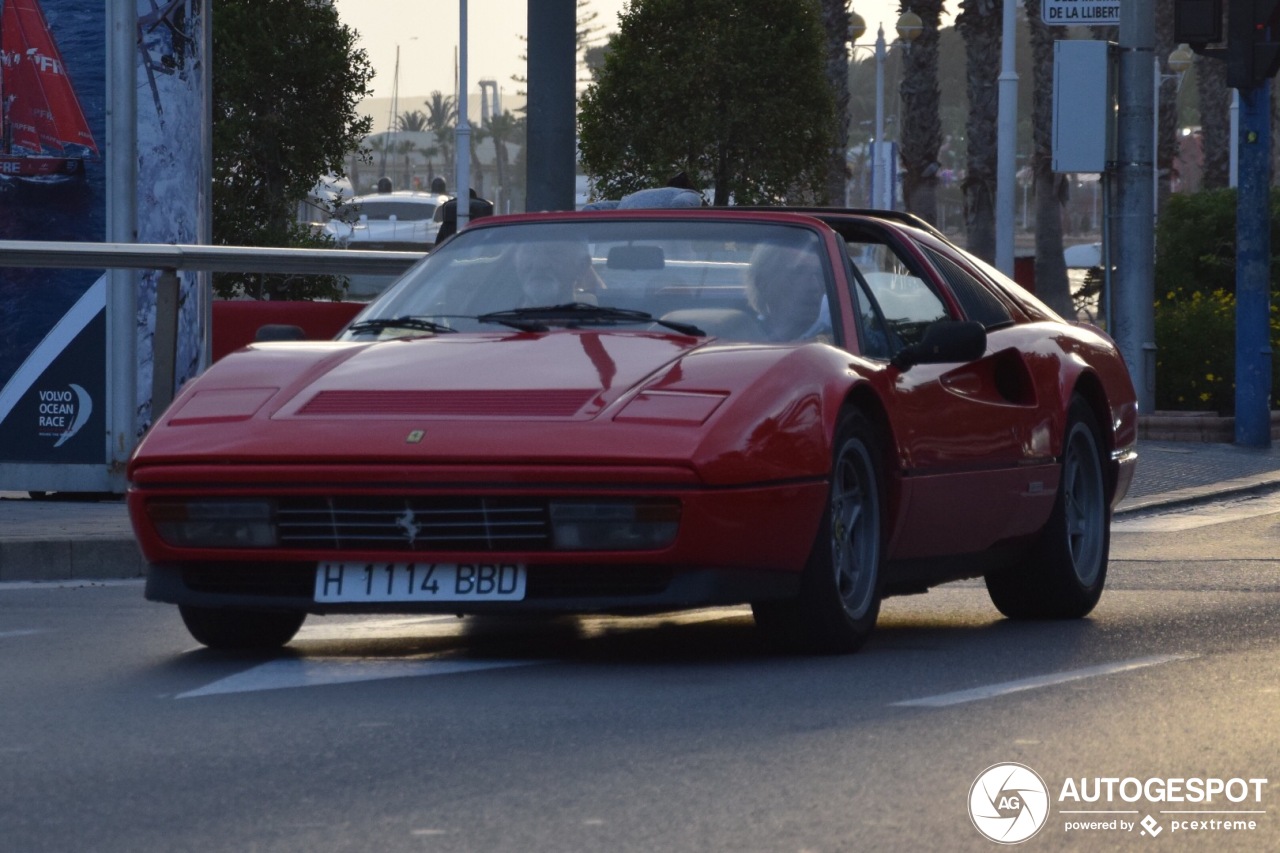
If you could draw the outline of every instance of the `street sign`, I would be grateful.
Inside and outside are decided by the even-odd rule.
[[[1043,13],[1044,23],[1051,26],[1119,26],[1121,3],[1115,0],[1044,0]]]

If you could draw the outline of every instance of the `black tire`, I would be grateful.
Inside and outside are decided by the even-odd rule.
[[[753,613],[757,626],[770,640],[789,651],[820,654],[839,654],[857,651],[871,633],[879,614],[884,544],[885,487],[880,443],[875,428],[860,412],[850,411],[841,416],[834,443],[828,502],[801,580],[801,592],[795,599],[753,603]]]
[[[282,647],[294,637],[306,618],[306,612],[237,609],[233,608],[208,608],[180,605],[179,610],[187,629],[198,642],[213,649],[234,650],[270,650]]]
[[[1064,442],[1060,483],[1053,510],[1028,563],[987,575],[986,584],[992,601],[1004,616],[1019,619],[1069,619],[1085,617],[1097,604],[1105,584],[1108,560],[1111,512],[1103,469],[1101,432],[1091,408],[1077,396],[1071,402]]]

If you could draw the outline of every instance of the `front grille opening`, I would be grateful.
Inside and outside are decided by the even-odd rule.
[[[430,551],[459,550],[487,552],[549,549],[551,540],[547,502],[537,499],[480,497],[472,498],[288,498],[278,502],[277,525],[281,547],[296,549]]]

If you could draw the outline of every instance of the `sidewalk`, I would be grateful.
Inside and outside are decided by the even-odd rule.
[[[123,500],[85,502],[65,499],[32,500],[25,493],[0,491],[0,581],[34,581],[110,579],[142,576],[145,566],[135,544]],[[1134,482],[1118,513],[1125,514],[1161,507],[1200,502],[1228,495],[1280,488],[1280,448],[1248,449],[1232,445],[1182,442],[1140,441],[1138,466]]]

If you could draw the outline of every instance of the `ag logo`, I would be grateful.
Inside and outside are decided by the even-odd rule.
[[[1046,785],[1037,773],[1024,765],[1013,763],[1000,763],[987,769],[975,779],[969,794],[969,813],[974,826],[990,840],[1004,844],[1017,844],[1034,836],[1046,822],[1049,811],[1049,798]]]

